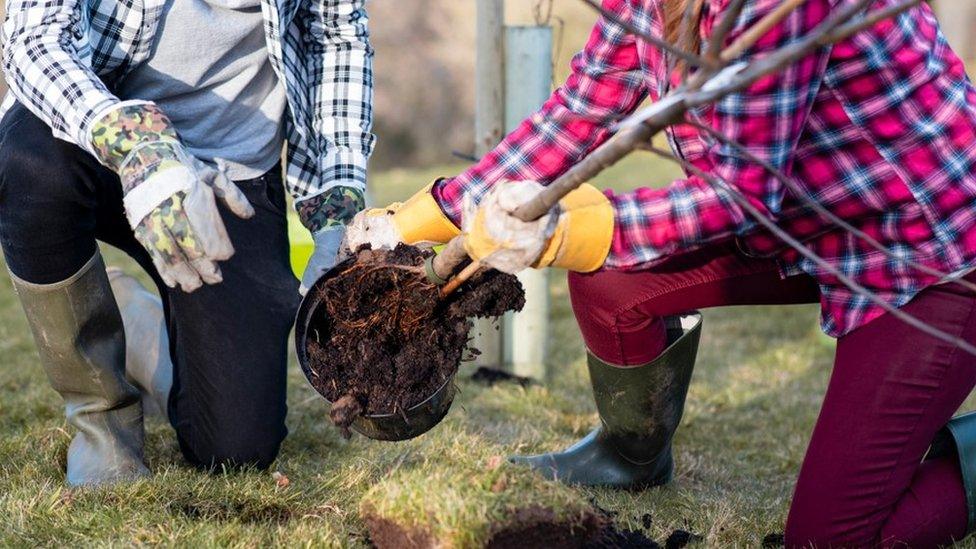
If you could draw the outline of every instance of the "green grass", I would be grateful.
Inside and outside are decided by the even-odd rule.
[[[59,397],[47,387],[25,322],[5,274],[0,274],[0,464],[0,545],[45,546],[158,544],[242,546],[360,546],[366,544],[364,509],[428,530],[451,546],[475,546],[486,537],[490,523],[521,504],[548,503],[567,516],[579,511],[591,497],[602,507],[616,511],[623,527],[640,528],[640,517],[647,512],[654,518],[647,535],[662,542],[673,529],[682,528],[704,535],[707,547],[756,546],[765,534],[782,530],[795,477],[822,397],[833,354],[833,342],[818,332],[816,306],[708,310],[700,355],[683,424],[675,440],[677,477],[669,487],[638,492],[567,488],[505,463],[495,466],[501,455],[559,449],[584,436],[596,421],[585,369],[583,350],[568,302],[564,276],[553,276],[551,379],[544,385],[527,389],[504,384],[487,389],[463,380],[452,412],[440,427],[415,440],[397,444],[374,442],[358,437],[344,442],[328,422],[326,406],[291,364],[288,422],[291,432],[275,468],[290,477],[290,486],[279,488],[268,473],[201,474],[184,466],[169,428],[155,423],[149,427],[147,454],[153,479],[110,489],[69,491],[62,486],[65,455],[71,434],[64,421]],[[602,184],[622,189],[649,182],[661,183],[674,175],[673,168],[646,158],[632,158],[601,178]],[[421,172],[397,171],[375,175],[372,182],[377,203],[403,197],[433,177],[461,169],[457,166]],[[109,261],[130,266],[118,253],[109,251]]]

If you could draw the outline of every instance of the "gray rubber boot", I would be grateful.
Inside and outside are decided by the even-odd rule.
[[[71,486],[108,484],[148,476],[149,472],[143,462],[143,416],[138,390],[127,381],[124,374],[125,344],[122,320],[112,294],[100,254],[96,254],[80,271],[67,280],[49,285],[32,284],[11,275],[35,339],[43,366],[52,386],[64,398],[67,420],[77,431],[68,449],[66,481]]]
[[[173,365],[170,353],[168,336],[163,308],[161,300],[147,289],[134,277],[115,267],[108,267],[107,272],[111,287],[120,311],[126,335],[126,377],[141,391],[144,412],[147,416],[167,418],[168,401],[173,381]]]
[[[602,425],[565,451],[528,457],[512,457],[511,462],[528,465],[550,478],[571,484],[634,489],[664,484],[671,481],[673,473],[671,441],[681,419],[695,361],[701,332],[701,315],[696,313],[667,319],[669,346],[653,362],[633,368],[609,365],[590,353],[588,363],[595,399]]]

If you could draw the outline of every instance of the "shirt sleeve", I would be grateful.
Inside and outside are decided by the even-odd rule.
[[[78,0],[7,0],[6,5],[6,18],[2,28],[3,53],[2,66],[9,89],[16,99],[52,128],[55,137],[74,143],[95,155],[90,139],[90,127],[106,113],[120,104],[120,100],[111,93],[90,66],[87,42],[77,41],[74,35],[81,20],[81,7]]]
[[[307,24],[306,55],[305,61],[310,81],[308,93],[313,111],[312,149],[318,152],[317,164],[318,184],[297,193],[296,202],[312,200],[328,210],[330,204],[339,205],[333,210],[326,211],[308,204],[297,205],[307,226],[313,224],[313,231],[326,226],[346,223],[362,207],[366,186],[367,163],[373,149],[375,138],[372,132],[373,73],[372,68],[373,51],[369,42],[368,19],[363,0],[316,0],[311,3]]]
[[[573,58],[571,74],[563,86],[556,90],[539,111],[525,120],[491,152],[475,165],[456,178],[441,181],[433,190],[435,198],[448,216],[460,226],[463,197],[467,194],[479,201],[495,182],[506,180],[534,180],[544,184],[550,183],[609,137],[609,129],[613,122],[632,112],[646,96],[636,41],[619,26],[601,17],[593,30],[584,49]],[[603,7],[626,20],[630,17],[629,1],[625,0],[604,0]]]
[[[696,175],[674,182],[662,189],[642,189],[619,195],[608,194],[615,209],[615,230],[610,254],[604,266],[613,269],[638,268],[670,254],[693,249],[715,240],[748,233],[757,224],[727,195]],[[797,62],[759,80],[742,92],[729,95],[715,103],[705,122],[740,145],[752,155],[768,162],[789,175],[797,144],[822,81],[830,50],[823,48]],[[739,192],[768,217],[775,220],[781,211],[785,192],[783,185],[762,167],[731,146],[711,141],[702,164],[705,170]],[[830,0],[808,0],[761,38],[742,58],[758,58],[798,41],[826,19],[831,9]],[[754,0],[748,3],[728,39],[732,41],[780,4],[779,0]],[[714,20],[718,20],[728,0],[712,0]]]

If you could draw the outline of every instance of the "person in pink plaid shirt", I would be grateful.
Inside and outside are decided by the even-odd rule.
[[[923,547],[960,539],[973,528],[976,514],[976,451],[976,417],[961,416],[944,427],[976,384],[976,359],[959,349],[905,325],[761,228],[736,202],[693,173],[662,188],[617,194],[586,187],[574,192],[554,214],[536,224],[520,224],[510,210],[581,160],[610,136],[612,125],[648,99],[657,100],[679,81],[662,52],[602,18],[573,64],[570,78],[492,152],[460,176],[437,181],[404,204],[364,213],[353,222],[350,243],[442,242],[465,228],[470,255],[502,270],[554,266],[568,269],[572,303],[586,344],[601,426],[567,451],[515,459],[564,482],[632,488],[666,483],[672,476],[671,438],[679,423],[695,357],[701,320],[694,309],[719,306],[821,302],[823,331],[839,339],[833,376],[800,473],[786,529],[787,545],[860,546],[900,543]],[[742,145],[742,149],[725,144],[689,123],[671,128],[667,135],[674,154],[732,186],[762,212],[831,265],[887,302],[946,332],[976,343],[976,297],[950,278],[976,279],[970,272],[976,264],[976,94],[959,59],[948,46],[929,7],[925,3],[812,55],[688,116]],[[756,58],[801,39],[847,0],[808,0],[762,38],[743,57]],[[673,39],[682,0],[604,0],[603,7],[643,32]],[[896,260],[820,216],[759,164],[757,158],[788,174],[801,191],[896,253]],[[747,0],[729,43],[778,5],[778,0]],[[730,0],[705,0],[698,12],[702,45]],[[908,265],[908,260],[952,276],[933,276]],[[875,9],[895,2],[877,0]]]

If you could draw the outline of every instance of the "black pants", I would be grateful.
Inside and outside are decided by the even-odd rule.
[[[298,302],[298,283],[290,270],[283,184],[279,168],[257,179],[237,182],[257,212],[251,220],[242,220],[222,209],[223,219],[236,251],[233,258],[221,264],[224,282],[188,294],[163,285],[147,253],[136,240],[124,215],[120,179],[78,146],[53,138],[50,128],[18,103],[0,122],[0,241],[9,268],[18,278],[43,285],[65,280],[80,269],[96,251],[96,239],[111,245],[133,257],[155,280],[164,302],[174,367],[174,386],[169,399],[169,415],[185,457],[195,466],[248,465],[267,467],[275,458],[285,434],[287,341]]]

